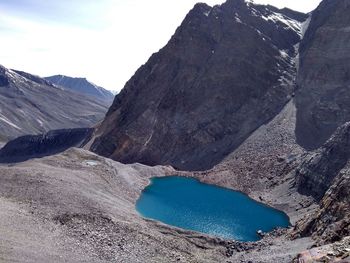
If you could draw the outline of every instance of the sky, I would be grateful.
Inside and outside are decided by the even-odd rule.
[[[193,7],[198,0],[57,0],[0,0],[0,64],[6,67],[24,71],[44,77],[57,74],[61,74],[76,77],[84,77],[98,85],[110,90],[120,91],[138,68],[147,61],[151,54],[156,52],[166,44],[189,10]],[[254,3],[270,4],[280,8],[285,6],[303,12],[309,12],[316,8],[321,0],[255,0]],[[201,0],[212,6],[222,3],[222,0]]]

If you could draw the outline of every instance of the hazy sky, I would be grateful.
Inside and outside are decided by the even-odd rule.
[[[108,89],[115,90],[122,89],[126,81],[132,76],[139,66],[145,63],[151,54],[157,51],[166,44],[187,13],[198,0],[50,0],[0,0],[0,63],[6,67],[22,70],[42,76],[61,74],[77,77],[86,77],[93,82]],[[299,11],[308,12],[316,8],[320,0],[255,0],[256,3],[267,3],[280,7],[286,6]],[[219,0],[209,0],[203,1],[211,5],[223,3]]]

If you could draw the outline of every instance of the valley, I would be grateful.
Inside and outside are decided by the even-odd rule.
[[[85,94],[73,92],[62,88],[42,78],[25,72],[8,69],[0,65],[0,143],[4,143],[19,136],[31,134],[39,134],[58,129],[85,128],[89,128],[95,125],[102,120],[111,103],[90,97]]]
[[[95,155],[80,149],[71,149],[61,154],[6,167],[2,166],[0,170],[1,216],[0,230],[7,235],[1,237],[1,259],[5,262],[21,259],[30,258],[30,262],[60,261],[79,262],[85,261],[100,262],[114,261],[119,262],[232,262],[242,261],[268,262],[272,252],[278,262],[289,262],[298,253],[313,243],[308,237],[293,242],[279,232],[255,243],[243,243],[211,237],[200,234],[171,227],[155,221],[146,220],[139,216],[135,209],[136,201],[151,177],[169,175],[176,173],[172,168],[159,166],[152,168],[138,164],[132,165],[124,165]],[[45,243],[41,242],[45,236]]]
[[[350,122],[348,93],[350,86],[350,4],[348,0],[323,0],[313,12],[308,14],[242,0],[228,0],[220,5],[196,4],[165,46],[137,70],[110,106],[95,97],[101,95],[99,87],[91,83],[95,98],[60,88],[46,79],[0,67],[0,95],[7,98],[0,101],[0,144],[9,141],[0,151],[0,262],[226,262],[259,262],[350,262]],[[290,226],[261,234],[262,238],[248,242],[236,240],[226,233],[215,235],[179,228],[143,216],[138,211],[138,202],[153,180],[178,176],[240,192],[259,202],[281,211],[289,217]],[[162,191],[185,201],[194,193],[183,185],[177,187],[169,184]],[[150,206],[156,209],[167,203],[166,199]],[[28,107],[36,113],[23,116],[19,112],[29,112]],[[67,77],[66,81],[71,83],[77,81]]]

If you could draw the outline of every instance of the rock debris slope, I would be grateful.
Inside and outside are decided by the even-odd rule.
[[[270,6],[256,5],[240,0],[230,0],[219,6],[210,7],[205,4],[198,4],[191,10],[166,46],[148,60],[127,83],[121,93],[117,95],[104,121],[96,133],[98,135],[91,148],[94,152],[126,163],[139,162],[150,165],[159,164],[169,164],[182,170],[202,170],[210,168],[234,150],[256,129],[278,114],[294,93],[295,64],[293,58],[295,54],[295,46],[300,40],[301,31],[300,24],[306,19],[305,15],[286,9],[280,10]]]
[[[77,93],[64,90],[41,78],[24,72],[11,70],[0,65],[0,141],[6,141],[22,135],[31,134],[39,134],[54,129],[90,127],[102,120],[107,110],[108,105],[106,102],[93,99]]]
[[[104,158],[80,149],[71,149],[61,154],[33,160],[18,164],[0,166],[0,262],[121,262],[140,263],[179,262],[194,263],[203,262],[207,263],[226,262],[270,262],[271,254],[275,255],[272,262],[287,263],[300,251],[305,249],[311,244],[308,238],[295,241],[273,235],[260,242],[247,244],[219,239],[171,227],[152,221],[141,218],[135,210],[135,204],[142,190],[149,182],[148,178],[173,174],[175,171],[169,167],[148,167],[140,164],[126,165]]]

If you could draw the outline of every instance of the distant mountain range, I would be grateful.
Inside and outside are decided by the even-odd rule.
[[[98,99],[106,101],[112,103],[113,99],[114,99],[114,95],[112,92],[105,89],[89,81],[85,78],[77,78],[61,75],[56,75],[52,76],[46,77],[44,79],[49,81],[66,89],[67,89],[90,96],[94,97]]]
[[[34,75],[24,72],[10,69],[0,66],[0,141],[6,141],[22,135],[43,133],[53,129],[78,128],[83,127],[90,127],[102,120],[112,100],[100,99],[71,91],[55,85],[49,81]]]

